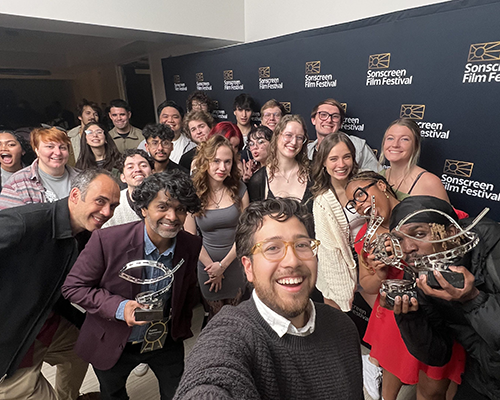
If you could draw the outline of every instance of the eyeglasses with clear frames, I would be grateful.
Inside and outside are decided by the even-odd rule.
[[[341,117],[342,116],[338,113],[333,113],[331,114],[325,111],[319,111],[318,114],[319,119],[323,121],[327,121],[330,117],[332,121],[340,121]]]
[[[260,147],[264,145],[265,143],[269,143],[270,142],[263,138],[259,138],[256,140],[250,140],[248,143],[248,148],[250,149],[256,147]]]
[[[104,131],[102,130],[97,130],[93,131],[89,129],[85,130],[86,135],[102,136],[104,135]]]
[[[346,208],[350,213],[355,214],[356,214],[356,204],[365,202],[369,196],[366,190],[373,186],[378,182],[376,181],[375,181],[364,187],[359,187],[354,191],[353,195],[353,199],[348,201],[346,204]]]
[[[203,110],[204,106],[207,107],[206,103],[199,102],[193,101],[191,104],[192,109],[195,110],[199,111]]]
[[[168,140],[161,140],[163,141],[157,140],[150,140],[152,141],[148,142],[148,146],[151,148],[158,148],[161,144],[162,148],[165,148],[169,147],[172,145],[172,141]]]
[[[298,144],[299,143],[304,143],[306,139],[305,136],[299,135],[296,136],[289,133],[282,133],[283,140],[287,143],[293,142],[294,137]]]
[[[298,259],[304,261],[314,258],[317,254],[320,241],[315,239],[305,238],[301,238],[294,241],[289,242],[278,239],[274,239],[272,240],[259,242],[254,245],[251,250],[251,254],[253,255],[259,252],[269,261],[282,261],[286,256],[289,245]]]
[[[276,119],[281,117],[282,115],[282,113],[281,112],[269,113],[271,112],[266,112],[263,114],[263,118],[266,119],[271,119],[269,118],[274,117]]]

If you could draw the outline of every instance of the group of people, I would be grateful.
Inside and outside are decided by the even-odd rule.
[[[49,126],[33,129],[28,140],[17,132],[0,131],[0,220],[3,228],[0,241],[2,295],[6,302],[1,315],[10,322],[0,337],[0,398],[76,399],[89,362],[99,379],[101,399],[128,399],[124,382],[137,365],[149,366],[158,378],[161,398],[191,399],[363,398],[363,386],[373,399],[395,400],[403,384],[417,385],[417,399],[492,399],[500,397],[500,328],[497,321],[500,304],[500,226],[485,218],[468,228],[480,240],[448,269],[463,275],[463,287],[455,287],[437,270],[429,275],[412,276],[409,272],[426,256],[464,247],[467,236],[459,228],[472,225],[464,211],[454,209],[439,178],[418,165],[421,145],[420,127],[407,117],[391,122],[383,136],[379,161],[364,139],[340,131],[345,115],[342,105],[331,97],[314,106],[310,116],[317,138],[311,142],[303,116],[290,114],[273,98],[260,109],[261,124],[255,127],[252,115],[256,104],[249,94],[237,95],[233,106],[236,123],[215,121],[211,114],[212,102],[204,92],[194,92],[187,101],[188,114],[172,100],[157,106],[158,123],[139,129],[130,125],[131,111],[125,100],[111,101],[108,115],[115,127],[109,131],[100,122],[100,108],[85,99],[77,108],[80,125],[69,131]],[[192,309],[201,298],[208,322],[184,367],[184,340],[191,336]],[[385,261],[375,243],[382,234],[396,239],[403,254],[399,264]],[[382,288],[384,281],[415,279],[415,295],[397,295],[391,304]],[[361,299],[371,312],[365,335],[361,336],[348,315],[356,298]],[[160,300],[162,317],[149,321],[138,316],[151,305],[143,300]],[[58,367],[55,389],[44,379],[40,371],[44,360]],[[361,357],[360,338],[369,349]],[[136,271],[138,259],[148,266]],[[407,219],[413,211],[425,211]],[[392,261],[397,251],[388,250]]]

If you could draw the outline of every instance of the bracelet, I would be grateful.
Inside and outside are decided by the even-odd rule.
[[[222,269],[224,269],[222,266],[222,265],[221,261],[217,262],[219,263],[219,267]]]

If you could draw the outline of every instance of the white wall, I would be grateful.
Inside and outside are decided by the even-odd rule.
[[[443,2],[447,0],[321,0],[245,0],[245,41],[249,42],[266,39],[296,32],[344,23],[378,15],[386,14],[391,12]]]
[[[38,18],[56,21],[71,22],[129,29],[141,31],[148,31],[244,41],[244,0],[138,0],[34,0],[1,0],[0,5],[0,14],[16,16]]]

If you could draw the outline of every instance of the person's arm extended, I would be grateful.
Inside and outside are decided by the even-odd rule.
[[[260,395],[257,391],[252,373],[254,366],[255,350],[252,345],[255,340],[252,334],[253,330],[249,323],[244,322],[222,310],[221,317],[213,319],[203,331],[188,358],[186,362],[184,373],[174,398],[175,400],[200,399],[259,399]]]

